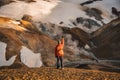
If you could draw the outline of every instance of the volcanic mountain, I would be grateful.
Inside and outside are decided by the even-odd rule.
[[[85,58],[91,60],[91,59],[95,60],[100,59],[120,59],[119,52],[120,54],[119,47],[119,27],[118,27],[120,23],[116,16],[112,14],[111,9],[113,7],[115,7],[119,13],[119,2],[118,0],[112,1],[114,0],[100,0],[92,1],[92,4],[90,1],[84,0],[1,0],[0,3],[0,41],[5,43],[6,47],[2,50],[0,51],[5,51],[5,53],[3,52],[1,53],[6,54],[4,59],[8,61],[12,59],[12,57],[17,55],[15,62],[13,61],[11,62],[17,63],[24,64],[28,65],[29,60],[33,58],[33,62],[34,64],[38,64],[37,60],[43,62],[43,66],[55,66],[54,48],[57,43],[56,39],[58,39],[63,35],[65,39],[65,49],[64,47],[65,55],[64,62],[68,62],[80,60]],[[34,58],[28,54],[26,53],[36,53],[33,55],[40,56],[42,59],[37,58],[39,57]],[[30,49],[30,52],[26,52],[29,51]],[[28,59],[26,58],[31,57]],[[85,4],[88,3],[90,4]]]

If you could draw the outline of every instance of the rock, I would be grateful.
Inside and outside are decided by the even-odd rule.
[[[82,25],[90,29],[94,26],[101,27],[101,25],[97,22],[91,19],[85,19],[81,17],[77,17],[79,18],[76,18],[76,21],[79,25],[79,23],[84,24]]]
[[[7,4],[9,4],[16,1],[12,0],[0,0],[0,7],[6,5]]]
[[[119,18],[120,16],[120,11],[119,11],[114,7],[112,7],[112,14],[113,14]]]

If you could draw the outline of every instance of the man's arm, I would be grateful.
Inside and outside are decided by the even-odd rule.
[[[61,43],[64,47],[64,38],[62,36]]]

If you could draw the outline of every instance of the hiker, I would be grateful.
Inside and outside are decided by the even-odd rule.
[[[61,69],[63,69],[63,58],[64,54],[63,50],[64,46],[64,40],[63,35],[61,41],[58,40],[58,43],[55,48],[55,56],[57,60],[57,68],[58,70],[61,66]]]

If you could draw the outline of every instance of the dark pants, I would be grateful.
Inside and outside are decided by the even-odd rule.
[[[61,67],[62,69],[63,67],[63,58],[61,57],[56,57],[57,59],[57,69]]]

